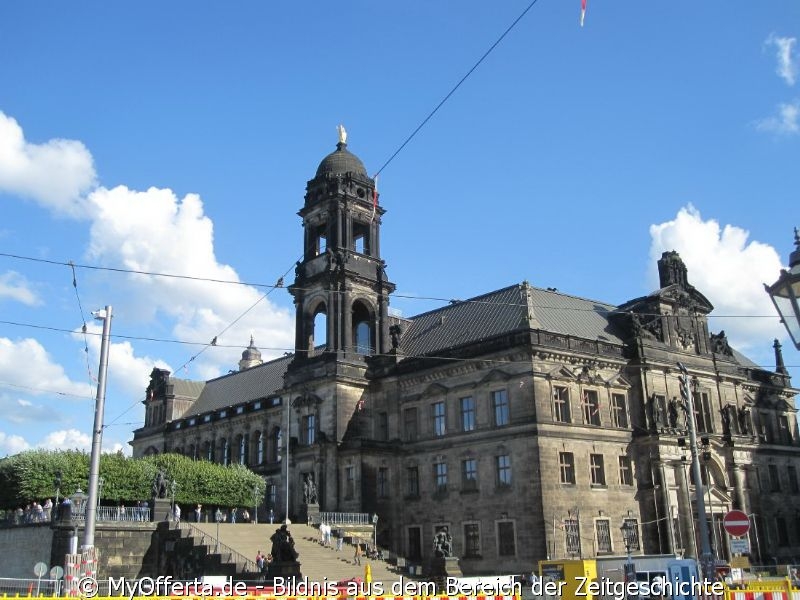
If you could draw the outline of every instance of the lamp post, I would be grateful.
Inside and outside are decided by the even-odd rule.
[[[55,498],[54,511],[58,511],[60,490],[62,483],[63,474],[61,470],[57,470],[55,476],[53,484],[55,489]]]
[[[635,535],[635,527],[632,522],[628,520],[624,520],[621,529],[623,540],[625,546],[627,559],[626,558],[625,573],[625,578],[626,582],[634,580],[634,574],[635,572],[631,554],[631,548],[633,544],[633,540]]]
[[[778,280],[771,285],[764,284],[765,289],[772,300],[796,348],[800,351],[800,307],[798,303],[800,296],[800,235],[795,227],[794,232],[796,249],[790,254],[789,265],[789,270],[781,270]]]
[[[253,515],[253,523],[256,524],[258,523],[257,513],[258,501],[258,486],[254,484],[253,489],[254,508]]]
[[[216,548],[215,553],[219,554],[219,543],[220,539],[219,528],[220,523],[222,520],[223,516],[222,512],[218,506],[215,512],[216,530]]]
[[[372,518],[374,543],[373,543],[376,553],[377,551],[377,525],[379,517],[378,517],[377,513],[374,513]]]
[[[92,313],[96,320],[104,321],[101,342],[100,361],[98,373],[98,378],[90,462],[88,497],[86,512],[83,549],[89,551],[94,547],[95,525],[100,459],[102,448],[102,441],[104,413],[104,406],[106,391],[106,378],[108,363],[108,352],[112,311],[112,307],[107,305],[104,310],[100,310]]]

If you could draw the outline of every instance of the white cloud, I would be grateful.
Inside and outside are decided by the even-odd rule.
[[[89,201],[92,221],[89,254],[91,260],[104,264],[151,272],[159,272],[238,282],[239,278],[234,268],[217,262],[214,250],[213,223],[204,213],[202,200],[196,194],[190,194],[180,199],[170,190],[154,188],[141,192],[119,186],[112,189],[99,188],[90,194]],[[127,303],[123,310],[138,312],[143,319],[165,316],[172,321],[172,333],[177,339],[207,343],[254,304],[254,308],[219,339],[220,345],[248,345],[251,333],[262,346],[282,349],[293,347],[293,320],[288,311],[276,307],[266,299],[258,302],[264,292],[250,286],[214,283],[206,281],[132,275],[116,289],[123,292]],[[242,348],[213,347],[205,351],[193,365],[197,370],[192,377],[211,378],[237,366]],[[280,355],[282,350],[269,351],[262,348],[264,358]],[[187,360],[201,348],[189,347],[186,356]],[[174,373],[179,377],[186,377],[186,373]]]
[[[35,292],[32,291],[25,277],[14,271],[8,271],[0,276],[0,298],[9,298],[30,306],[40,305],[42,302]]]
[[[91,436],[76,429],[67,429],[50,432],[37,446],[45,449],[62,450],[76,449],[86,451],[91,450]]]
[[[0,456],[4,456],[16,454],[25,450],[30,449],[30,444],[22,437],[18,435],[8,434],[0,431]]]
[[[781,103],[778,107],[778,115],[761,120],[756,123],[756,128],[761,131],[787,135],[791,135],[800,133],[800,100],[796,100],[788,104]]]
[[[30,198],[62,215],[80,216],[83,211],[81,196],[95,185],[96,175],[91,154],[81,142],[72,140],[52,139],[43,144],[34,144],[26,141],[22,130],[17,121],[0,111],[0,190]]]
[[[55,362],[47,351],[37,340],[30,338],[14,341],[7,338],[0,338],[0,382],[11,382],[20,388],[25,389],[26,393],[35,395],[59,393],[69,396],[77,396],[92,399],[93,393],[87,377],[87,382],[73,382],[66,374],[63,367]]]
[[[691,205],[679,211],[675,219],[664,223],[651,225],[651,280],[657,288],[658,278],[655,265],[663,252],[673,250],[678,252],[687,267],[689,282],[708,298],[715,308],[709,321],[709,329],[713,332],[724,330],[732,345],[741,351],[756,348],[761,351],[770,346],[773,338],[786,338],[786,333],[779,321],[770,299],[764,290],[763,283],[775,281],[782,267],[778,252],[771,246],[755,241],[748,242],[749,232],[734,225],[721,226],[713,219],[703,220],[698,210]],[[714,318],[713,315],[738,315],[742,318]]]
[[[765,46],[774,46],[776,50],[776,57],[777,61],[776,72],[789,86],[795,85],[798,70],[798,66],[794,56],[794,47],[796,43],[796,38],[792,37],[778,37],[774,33],[769,36],[765,42]]]

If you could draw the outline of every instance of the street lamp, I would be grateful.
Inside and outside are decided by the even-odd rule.
[[[55,476],[53,484],[56,492],[54,508],[57,512],[59,505],[59,498],[60,490],[62,483],[63,474],[61,470],[57,470]]]
[[[220,542],[219,525],[223,518],[222,512],[218,506],[215,512],[216,530],[216,548],[215,553],[219,554],[219,540]]]
[[[764,284],[765,289],[771,298],[796,348],[800,351],[800,306],[797,301],[800,296],[800,235],[795,227],[794,232],[796,249],[790,254],[788,271],[782,269],[778,280],[770,286]]]
[[[374,546],[376,553],[377,551],[377,523],[379,518],[378,517],[377,513],[374,513],[372,519],[373,528],[374,542]]]
[[[258,486],[254,484],[253,489],[254,506],[253,517],[253,523],[256,524],[258,523],[257,513],[258,501]]]
[[[621,529],[623,540],[625,546],[627,558],[624,570],[625,574],[625,581],[627,582],[635,580],[635,569],[631,554],[631,549],[636,537],[636,526],[632,521],[625,519],[620,529]]]

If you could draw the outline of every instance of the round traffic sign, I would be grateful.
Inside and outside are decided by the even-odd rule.
[[[749,532],[750,524],[747,514],[739,510],[731,510],[724,516],[723,525],[727,533],[733,536],[738,537],[746,535]]]
[[[34,574],[38,577],[42,577],[48,571],[48,567],[46,563],[42,562],[37,562],[34,567]]]
[[[57,566],[52,567],[50,571],[50,577],[57,580],[61,579],[64,574],[64,570],[61,566],[55,565]]]

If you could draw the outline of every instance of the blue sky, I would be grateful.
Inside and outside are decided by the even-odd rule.
[[[689,279],[717,307],[710,324],[761,365],[773,365],[772,338],[783,340],[787,365],[800,364],[760,284],[774,281],[792,249],[792,227],[799,224],[800,94],[797,38],[800,33],[800,4],[793,0],[659,3],[590,0],[584,28],[579,26],[580,0],[539,0],[496,49],[381,174],[379,184],[384,216],[382,252],[401,295],[463,299],[527,279],[533,285],[618,304],[656,289],[655,261],[663,250],[679,250],[689,268]],[[124,2],[40,3],[13,1],[0,3],[0,252],[40,259],[269,284],[293,267],[301,252],[300,209],[307,181],[336,142],[336,124],[346,125],[349,147],[374,174],[530,2],[346,2]],[[73,333],[91,309],[114,306],[113,335],[207,342],[259,300],[266,288],[195,282],[77,269],[77,298],[69,267],[0,256],[0,456],[29,447],[88,447],[99,342]],[[206,378],[232,370],[252,334],[265,356],[278,356],[293,345],[293,307],[287,291],[275,290],[184,369],[179,368],[203,347],[115,337],[110,357],[105,448],[123,447],[143,418],[141,401],[153,365],[168,368],[181,377]],[[434,300],[395,298],[391,306],[409,316],[441,305]]]

